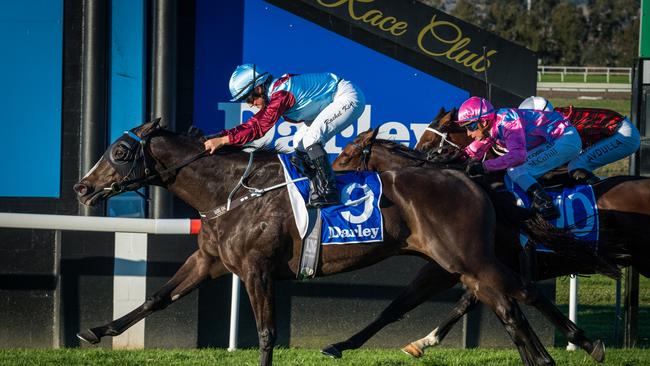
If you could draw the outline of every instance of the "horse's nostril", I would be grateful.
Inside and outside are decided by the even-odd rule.
[[[73,185],[73,189],[78,195],[82,196],[86,194],[88,190],[88,187],[84,184],[80,183]]]

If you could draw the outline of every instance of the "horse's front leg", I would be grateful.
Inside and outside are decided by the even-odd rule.
[[[458,275],[451,274],[442,268],[435,262],[429,262],[422,267],[409,285],[401,292],[397,298],[390,303],[386,309],[382,311],[376,319],[360,331],[344,341],[332,344],[325,347],[321,350],[323,354],[334,358],[338,358],[342,357],[342,352],[346,350],[359,348],[364,344],[373,336],[387,325],[400,319],[406,313],[410,311],[428,299],[434,294],[448,289],[458,282]]]
[[[258,334],[260,354],[260,366],[268,366],[272,364],[272,358],[273,350],[276,340],[275,310],[274,305],[275,300],[274,285],[274,281],[271,276],[267,267],[256,265],[245,270],[243,280],[254,312]]]
[[[121,334],[137,322],[154,312],[163,309],[173,302],[184,296],[193,290],[208,277],[215,278],[219,277],[229,272],[218,257],[210,256],[198,250],[190,256],[182,266],[164,286],[137,308],[125,315],[104,325],[82,331],[76,335],[81,340],[94,344],[99,343],[102,337],[107,336],[116,336]]]
[[[437,327],[425,337],[410,343],[401,349],[402,351],[417,358],[422,356],[426,348],[435,346],[442,342],[442,341],[457,322],[466,314],[475,308],[478,303],[478,299],[470,291],[466,291],[441,325]]]

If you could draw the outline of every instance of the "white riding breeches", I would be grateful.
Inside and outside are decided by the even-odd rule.
[[[580,153],[582,144],[578,131],[572,126],[565,129],[564,134],[560,137],[552,142],[542,144],[528,151],[526,162],[518,166],[506,169],[508,176],[523,189],[526,190],[532,185],[538,181],[535,179],[543,175],[547,172],[564,164],[574,158]]]
[[[338,84],[336,92],[331,103],[322,110],[313,121],[305,121],[303,125],[296,132],[293,139],[293,146],[297,149],[303,151],[308,147],[316,143],[324,144],[334,136],[351,124],[361,116],[365,108],[365,98],[362,92],[353,84],[345,80],[341,80]]]

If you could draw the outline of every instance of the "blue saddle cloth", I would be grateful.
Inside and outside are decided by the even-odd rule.
[[[588,185],[577,185],[573,187],[565,187],[557,190],[547,189],[547,191],[554,199],[554,203],[560,213],[559,219],[549,220],[550,223],[559,228],[569,228],[575,237],[596,246],[599,236],[599,226],[598,211],[595,196],[592,187]],[[516,196],[518,206],[529,208],[532,202],[526,193],[507,176],[505,178],[505,187]],[[528,241],[526,234],[521,234],[520,239],[521,245],[525,246]],[[538,245],[538,251],[552,251],[542,245]]]
[[[377,172],[353,172],[336,175],[337,187],[341,195],[341,204],[322,208],[320,212],[322,221],[321,239],[323,245],[332,244],[345,244],[378,242],[383,241],[383,220],[379,206],[382,190],[381,182]],[[280,154],[279,157],[285,170],[285,175],[293,180],[302,177],[290,160],[292,154]],[[299,192],[304,204],[308,203],[309,191],[309,180],[304,180],[294,183]]]

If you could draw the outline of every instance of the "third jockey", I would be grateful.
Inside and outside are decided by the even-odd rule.
[[[573,106],[556,108],[545,98],[537,96],[531,96],[520,104],[519,109],[532,109],[548,111],[557,111],[564,115],[578,130],[582,140],[583,150],[578,156],[570,161],[568,165],[569,174],[576,182],[590,184],[598,182],[599,178],[593,174],[593,170],[626,157],[634,153],[640,147],[640,133],[628,118],[612,110],[596,108],[573,107]]]
[[[508,176],[532,198],[532,209],[547,219],[558,217],[559,213],[551,197],[535,179],[551,170],[564,164],[579,154],[581,147],[581,142],[577,131],[560,113],[506,108],[496,110],[488,100],[478,97],[471,97],[459,107],[457,124],[466,128],[468,136],[476,140],[464,149],[472,160],[468,166],[469,175],[506,170]],[[506,149],[507,153],[499,157],[482,162],[478,160],[495,144]]]
[[[240,146],[260,138],[273,127],[280,117],[292,123],[304,122],[303,126],[298,129],[294,136],[293,143],[296,153],[308,168],[304,169],[313,185],[309,200],[309,207],[323,207],[339,203],[340,199],[336,186],[335,177],[324,147],[325,143],[360,117],[365,107],[365,99],[363,93],[353,84],[331,73],[319,73],[295,75],[290,73],[276,78],[252,64],[244,64],[237,67],[230,78],[229,87],[232,97],[231,101],[245,101],[260,110],[247,121],[238,126],[221,132],[218,137],[205,141],[205,149],[212,152],[224,145],[233,145]]]

